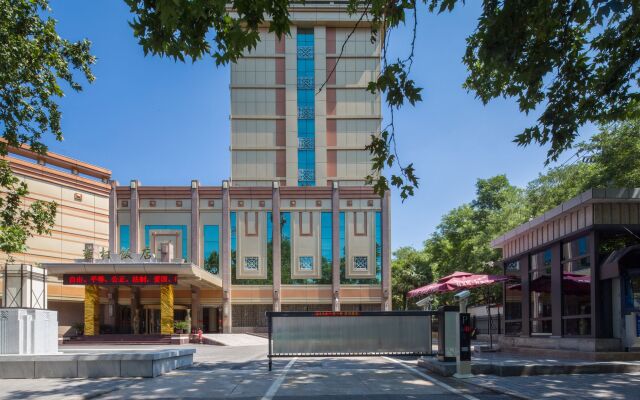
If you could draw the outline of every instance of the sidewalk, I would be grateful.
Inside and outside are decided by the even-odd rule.
[[[464,382],[477,386],[493,390],[521,399],[531,400],[548,399],[609,399],[613,400],[636,399],[640,398],[640,371],[635,373],[617,374],[560,375],[554,376],[530,376],[514,377],[480,376],[464,380]]]
[[[254,335],[246,334],[203,334],[203,338],[207,341],[213,344],[225,346],[256,346],[261,345],[266,347],[268,343],[268,339]]]
[[[580,354],[576,352],[576,358],[570,360],[562,358],[544,357],[534,357],[517,353],[497,352],[493,353],[476,352],[472,353],[472,373],[476,375],[494,375],[503,377],[522,376],[579,374],[640,373],[640,361],[626,361],[596,362],[579,358]],[[423,357],[418,361],[418,365],[430,371],[443,376],[452,376],[456,369],[456,362],[440,363],[433,357]]]

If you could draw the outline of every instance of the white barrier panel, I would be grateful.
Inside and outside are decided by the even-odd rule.
[[[435,312],[426,311],[396,312],[267,312],[269,327],[269,360],[273,357],[302,356],[352,356],[385,355],[432,355],[431,319]]]

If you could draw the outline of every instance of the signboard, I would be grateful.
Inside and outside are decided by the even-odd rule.
[[[460,361],[471,361],[471,335],[472,329],[471,322],[471,318],[469,313],[459,313],[460,328]]]
[[[133,286],[156,285],[174,285],[178,284],[178,279],[176,274],[63,274],[63,285],[96,285],[109,286],[124,285]]]

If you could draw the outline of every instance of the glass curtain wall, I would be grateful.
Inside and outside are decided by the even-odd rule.
[[[315,96],[314,81],[314,36],[313,29],[298,29],[297,36],[297,95],[298,117],[298,186],[315,186],[315,107],[314,100]]]

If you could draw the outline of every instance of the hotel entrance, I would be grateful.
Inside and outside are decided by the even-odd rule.
[[[221,325],[217,308],[203,308],[201,296],[207,296],[209,302],[221,294],[221,282],[220,278],[193,264],[185,263],[159,262],[154,260],[143,260],[114,263],[90,262],[46,265],[50,275],[58,277],[64,285],[83,286],[85,294],[84,299],[84,323],[83,336],[109,335],[109,334],[169,336],[179,333],[186,334],[201,329],[205,332],[217,331]]]

